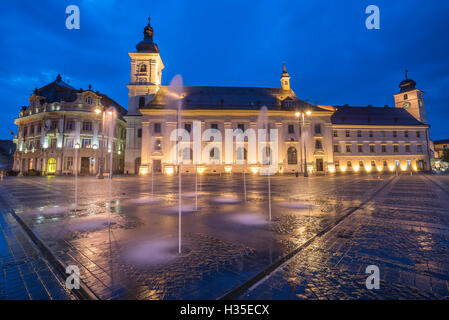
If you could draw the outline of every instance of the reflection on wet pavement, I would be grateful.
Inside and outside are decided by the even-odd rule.
[[[273,222],[268,222],[268,210],[266,177],[247,176],[247,201],[244,200],[243,179],[239,174],[218,176],[202,176],[197,209],[195,205],[195,176],[183,176],[182,225],[182,253],[178,254],[178,193],[177,177],[158,176],[154,184],[154,195],[152,196],[150,178],[118,176],[112,180],[111,196],[109,197],[109,181],[86,177],[79,178],[78,199],[75,207],[74,179],[69,177],[6,179],[2,185],[11,206],[66,265],[73,264],[80,266],[82,280],[102,299],[214,299],[243,283],[338,219],[347,208],[357,206],[390,178],[362,175],[297,178],[293,176],[277,176],[271,178]],[[412,189],[401,191],[397,182],[391,192],[404,193],[380,199],[384,209],[393,198],[395,205],[415,205],[416,198],[406,196]],[[332,235],[341,242],[353,239],[360,230],[369,227],[356,220],[347,231]],[[427,190],[421,202],[427,209],[430,201],[434,208],[438,208],[432,199],[434,192]],[[374,201],[362,209],[370,211],[370,218],[379,205]],[[272,295],[266,297],[264,283],[256,298],[277,298]],[[289,272],[289,278],[301,279],[301,273]],[[309,271],[321,264],[317,260],[317,265],[307,265]],[[422,238],[420,244],[431,240]],[[337,271],[332,277],[341,277]],[[367,289],[356,284],[361,291]],[[285,275],[278,278],[285,282]],[[342,270],[342,279],[347,276]],[[416,181],[423,181],[417,176]],[[376,232],[369,230],[369,235]]]

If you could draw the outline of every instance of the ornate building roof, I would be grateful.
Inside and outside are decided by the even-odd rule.
[[[101,97],[101,103],[106,106],[113,106],[119,111],[121,115],[126,115],[127,112],[125,108],[124,108],[112,99],[106,95],[99,92],[93,92],[90,85],[88,90],[79,89],[78,90],[63,81],[61,75],[58,74],[56,80],[38,89],[36,88],[33,93],[38,98],[41,105],[47,103],[60,102],[68,102],[68,103],[76,101],[79,93],[81,93],[89,91],[94,93],[96,95]]]
[[[425,124],[417,120],[408,112],[405,109],[392,107],[361,107],[341,106],[336,108],[336,112],[331,117],[331,121],[333,124],[360,125],[391,125],[395,126],[408,125],[425,125]]]

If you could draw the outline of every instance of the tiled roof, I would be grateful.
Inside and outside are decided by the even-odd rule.
[[[416,119],[404,109],[391,107],[357,107],[343,106],[341,107],[336,107],[337,111],[331,116],[331,121],[333,124],[364,125],[393,125],[397,126],[406,125],[426,125]]]
[[[183,99],[183,109],[259,109],[264,106],[271,110],[276,110],[280,109],[293,110],[297,108],[306,107],[310,109],[314,108],[308,103],[297,98],[292,90],[287,91],[280,88],[242,87],[220,87],[198,86],[185,86],[182,93]],[[170,86],[162,86],[155,96],[143,109],[159,108],[170,107],[170,102],[168,98],[170,95]],[[286,99],[291,101],[286,104]]]

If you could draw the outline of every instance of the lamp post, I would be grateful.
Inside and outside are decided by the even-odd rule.
[[[101,144],[100,149],[101,156],[100,154],[99,169],[99,173],[97,176],[98,179],[104,179],[103,172],[104,159],[103,159],[104,139],[104,124],[105,114],[104,105],[101,110],[98,108],[94,111],[98,114],[102,113],[102,117],[101,134]]]
[[[302,127],[304,126],[305,122],[305,115],[310,115],[312,111],[308,110],[306,111],[302,110],[301,112],[296,112],[296,117],[297,117],[299,121],[299,125],[301,141],[303,145],[304,163],[304,177],[308,177],[307,164],[306,148],[306,144],[302,133]],[[302,118],[302,122],[301,120]]]

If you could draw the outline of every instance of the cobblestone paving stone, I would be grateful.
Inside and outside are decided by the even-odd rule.
[[[265,281],[254,287],[241,298],[248,299],[449,299],[449,205],[447,200],[449,195],[433,185],[423,176],[402,176],[369,203],[360,209],[323,237],[302,251]],[[365,270],[368,265],[377,265],[380,270],[380,289],[368,290],[365,285],[366,277]]]
[[[9,212],[2,210],[0,212],[0,300],[47,300],[52,299],[65,300],[74,298],[65,289],[61,281],[56,274],[56,272],[42,256],[37,248],[31,241]]]
[[[391,176],[374,174],[324,177],[298,178],[288,176],[272,177],[273,222],[266,225],[267,209],[267,193],[266,177],[248,176],[247,183],[248,201],[244,203],[242,180],[239,176],[201,176],[199,211],[188,211],[195,204],[191,193],[195,189],[192,177],[183,177],[183,206],[187,207],[183,215],[183,253],[177,256],[177,177],[158,176],[155,182],[154,194],[158,202],[151,202],[151,181],[147,178],[118,176],[113,179],[110,190],[108,179],[79,178],[78,198],[75,205],[74,178],[28,178],[6,179],[0,187],[9,204],[65,264],[74,264],[80,267],[82,280],[102,299],[214,299],[243,283],[278,259],[298,246],[340,217],[349,207],[356,207],[370,196],[375,189],[385,184]],[[411,229],[427,228],[432,230],[441,229],[440,217],[424,218],[419,214],[431,208],[441,213],[445,205],[434,206],[441,195],[428,188],[429,181],[417,176],[407,186],[396,183],[396,188],[389,191],[392,195],[378,198],[382,205],[376,214],[364,217],[370,225],[352,225],[338,234],[328,245],[334,251],[336,246],[343,251],[328,258],[342,268],[333,270],[340,278],[329,276],[318,280],[335,286],[320,287],[315,281],[312,286],[304,285],[303,297],[325,297],[336,298],[355,297],[353,290],[365,290],[357,283],[353,283],[353,273],[357,272],[359,282],[366,278],[359,260],[362,255],[365,261],[370,261],[378,252],[369,241],[367,247],[356,254],[350,250],[353,240],[368,241],[356,232],[367,232],[374,240],[385,231],[367,228],[384,216],[385,225],[400,225],[403,220],[409,221],[401,226],[405,235]],[[309,266],[301,284],[319,271],[319,265],[330,270],[329,266],[321,263],[322,257]],[[448,266],[446,256],[427,264],[432,272]],[[391,277],[401,269],[395,269],[398,259],[387,255],[385,261],[391,265]],[[423,198],[421,202],[404,208],[417,198],[408,196],[411,191]],[[414,271],[406,269],[399,274],[405,279],[415,277]],[[362,209],[380,205],[374,200]],[[155,262],[151,260],[161,256],[167,259]],[[278,297],[260,293],[261,298]],[[393,220],[388,210],[395,212]],[[411,222],[410,212],[416,212]],[[276,292],[271,286],[266,292]],[[390,230],[393,237],[398,230]],[[408,260],[400,262],[407,266]]]

